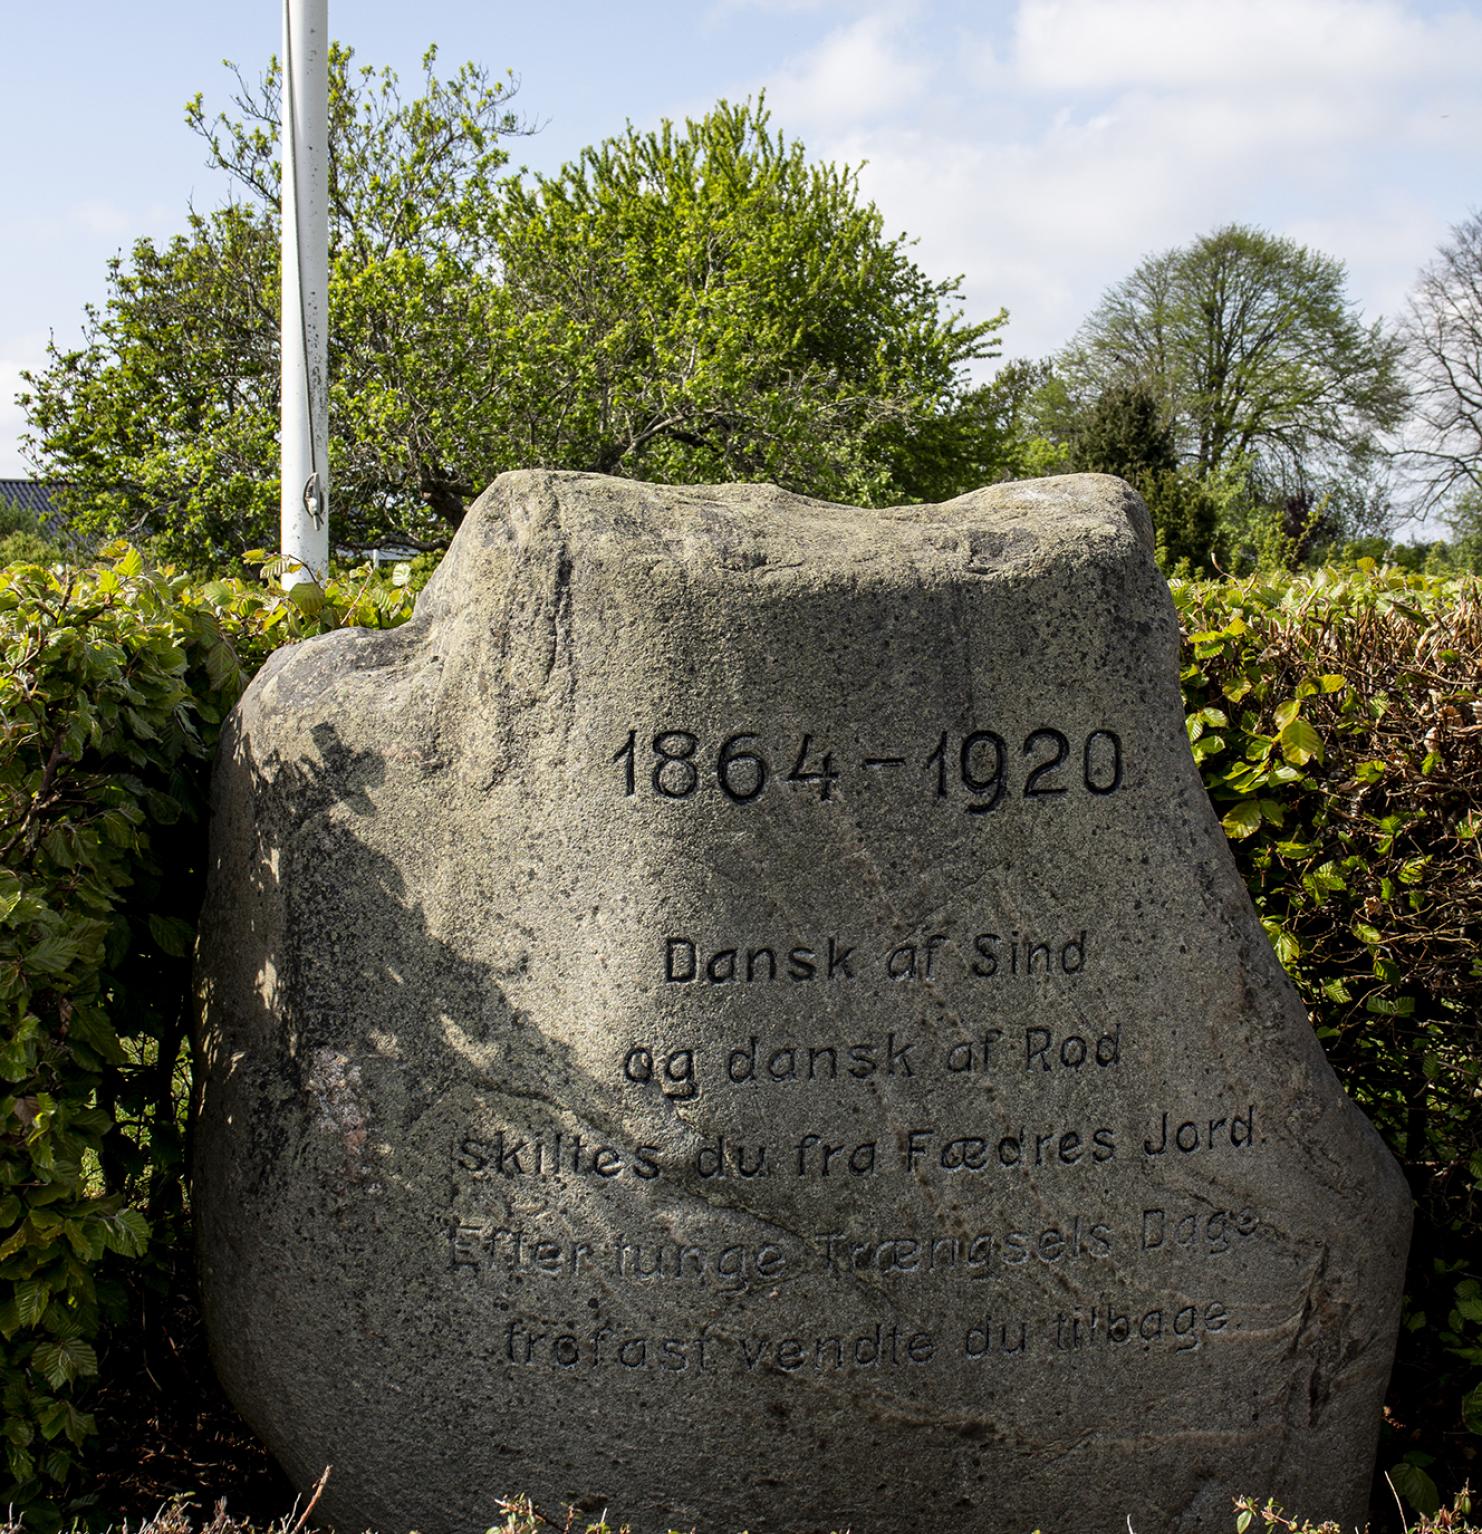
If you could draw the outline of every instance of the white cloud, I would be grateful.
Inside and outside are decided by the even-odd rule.
[[[1007,355],[1042,355],[1064,343],[1106,284],[1122,274],[1151,246],[1171,244],[1183,237],[1183,194],[1156,177],[1128,176],[1083,133],[1057,135],[1057,146],[954,144],[924,138],[911,145],[857,142],[857,158],[868,158],[861,185],[885,212],[889,229],[905,228],[920,239],[914,256],[929,274],[938,277],[962,273],[969,314],[982,318],[1003,305],[1011,312],[1004,338]],[[1075,139],[1075,149],[1064,148],[1065,138]]]
[[[6,355],[0,357],[0,478],[30,478],[33,470],[21,460],[19,438],[26,428],[24,413],[14,398],[25,386],[20,375],[23,369],[35,370],[44,364],[46,336],[16,338],[7,346]]]
[[[888,116],[916,102],[927,81],[930,67],[911,48],[905,21],[909,7],[899,6],[888,15],[874,14],[834,30],[812,52],[783,70],[767,88],[780,124],[833,128]]]
[[[1473,65],[1482,52],[1482,6],[1435,14],[1415,0],[1018,0],[1005,24],[954,32],[943,7],[925,3],[908,29],[887,6],[831,33],[786,71],[787,90],[770,92],[779,127],[803,132],[811,154],[865,166],[861,186],[880,206],[889,228],[918,235],[917,260],[933,276],[964,272],[969,311],[978,318],[1005,304],[1012,311],[1004,349],[1011,355],[1042,355],[1066,341],[1103,292],[1149,252],[1175,246],[1228,222],[1252,223],[1303,241],[1348,262],[1352,294],[1372,316],[1395,313],[1437,237],[1477,199],[1474,146],[1482,136],[1482,100]]]
[[[1149,86],[1182,91],[1203,86],[1242,87],[1260,93],[1273,87],[1354,91],[1399,78],[1471,77],[1482,48],[1482,19],[1459,12],[1428,18],[1393,0],[1023,0],[1016,25],[1015,53],[1022,83],[1040,90],[1121,89]]]
[[[1361,296],[1367,320],[1400,315],[1420,269],[1446,237],[1452,220],[1402,188],[1382,189],[1365,208],[1294,219],[1282,232],[1314,248],[1344,256],[1353,292]]]

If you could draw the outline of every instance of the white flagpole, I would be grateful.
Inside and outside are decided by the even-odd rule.
[[[284,586],[326,578],[329,548],[328,397],[327,382],[328,193],[328,0],[283,0],[284,55],[282,108],[281,527],[282,554],[304,568],[284,573]]]

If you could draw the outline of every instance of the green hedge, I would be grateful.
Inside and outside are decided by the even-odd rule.
[[[6,1462],[0,1493],[42,1531],[80,1502],[99,1334],[128,1320],[140,1286],[185,1236],[182,1124],[186,1091],[190,951],[204,868],[207,771],[219,724],[247,678],[277,645],[345,624],[392,625],[409,615],[412,587],[362,572],[290,599],[251,581],[197,583],[146,569],[138,553],[120,545],[88,571],[18,566],[0,572],[0,1371]],[[1482,814],[1482,617],[1476,585],[1363,567],[1351,572],[1173,586],[1187,637],[1183,678],[1191,744],[1266,927],[1341,1075],[1402,1161],[1417,1201],[1417,1227],[1384,1458],[1412,1506],[1425,1511],[1464,1480],[1482,1442],[1482,1293],[1477,1231],[1482,1178],[1482,1040],[1479,1036]]]
[[[1403,1166],[1417,1204],[1404,1325],[1387,1415],[1392,1478],[1415,1508],[1437,1507],[1436,1478],[1454,1490],[1475,1464],[1482,1433],[1482,933],[1482,603],[1477,583],[1382,570],[1363,560],[1357,570],[1173,586],[1186,636],[1183,681],[1190,743],[1269,937],[1299,990],[1344,1086],[1366,1111]]]
[[[379,580],[298,589],[293,601],[259,584],[220,580],[202,586],[146,569],[138,551],[120,545],[105,564],[88,570],[15,565],[0,572],[0,1396],[4,1413],[0,1506],[20,1507],[38,1531],[57,1525],[94,1423],[85,1406],[103,1328],[129,1321],[130,1294],[184,1231],[183,1128],[191,955],[205,860],[207,774],[219,726],[249,675],[275,646],[344,622],[388,624],[409,615],[410,595]]]

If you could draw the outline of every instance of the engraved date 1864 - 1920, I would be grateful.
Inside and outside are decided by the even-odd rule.
[[[669,801],[684,801],[713,788],[735,805],[756,804],[779,777],[781,763],[791,763],[779,781],[794,789],[816,788],[819,801],[827,803],[846,776],[860,775],[866,785],[901,771],[922,791],[942,801],[958,801],[968,814],[987,814],[1011,799],[1050,800],[1069,794],[1109,795],[1124,787],[1124,758],[1121,738],[1114,729],[1096,728],[1077,740],[1058,728],[1046,725],[1028,731],[1017,750],[996,730],[976,729],[957,737],[942,731],[929,750],[893,747],[836,762],[836,753],[804,732],[794,751],[791,744],[775,756],[757,732],[735,732],[713,744],[687,729],[665,728],[648,735],[632,729],[610,760],[619,770],[625,795],[650,794]]]

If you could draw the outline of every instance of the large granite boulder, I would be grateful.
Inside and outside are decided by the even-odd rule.
[[[277,653],[242,701],[222,744],[203,947],[196,1184],[204,1297],[215,1362],[233,1399],[298,1482],[335,1467],[322,1508],[341,1531],[482,1531],[505,1493],[708,1534],[802,1530],[1153,1531],[1227,1530],[1239,1491],[1350,1526],[1361,1520],[1396,1327],[1410,1206],[1398,1168],[1336,1081],[1258,923],[1189,755],[1177,682],[1177,627],[1141,503],[1116,479],[1084,477],[993,487],[942,505],[858,511],[759,487],[661,488],[586,475],[504,475],[477,504],[405,629],[343,632]]]

